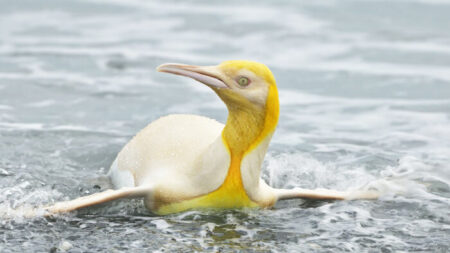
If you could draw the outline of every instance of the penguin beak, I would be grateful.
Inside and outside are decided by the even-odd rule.
[[[199,66],[180,64],[170,63],[166,63],[168,64],[163,64],[157,67],[157,71],[162,72],[170,73],[183,76],[189,77],[202,83],[212,88],[225,89],[229,88],[220,76],[223,74],[214,66]]]

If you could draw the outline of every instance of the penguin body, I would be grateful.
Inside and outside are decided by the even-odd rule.
[[[200,196],[213,191],[219,187],[225,179],[230,162],[228,151],[221,137],[221,132],[224,125],[214,120],[201,116],[176,114],[163,117],[153,122],[142,130],[121,150],[111,168],[109,174],[116,189],[123,187],[135,187],[145,185],[153,187],[155,193],[145,199],[146,206],[155,211],[169,202],[178,202]]]
[[[60,202],[45,208],[48,214],[66,212],[122,198],[143,198],[146,206],[150,211],[159,214],[168,214],[193,209],[216,208],[271,207],[280,199],[300,198],[342,200],[347,199],[378,198],[378,193],[369,191],[342,192],[325,189],[317,189],[311,190],[299,188],[289,189],[276,189],[267,185],[260,177],[263,160],[278,121],[279,113],[278,93],[274,78],[271,72],[264,64],[248,61],[227,61],[215,66],[197,66],[178,64],[164,64],[158,67],[158,71],[189,77],[209,86],[226,105],[229,114],[225,125],[212,119],[194,115],[170,115],[154,121],[138,133],[120,152],[112,164],[109,175],[117,190],[109,190],[64,202]]]

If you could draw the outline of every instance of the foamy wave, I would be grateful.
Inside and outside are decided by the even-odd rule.
[[[265,173],[268,180],[269,184],[277,188],[292,188],[297,187],[313,189],[316,188],[334,188],[338,190],[343,190],[358,189],[377,178],[368,172],[365,168],[360,166],[351,168],[347,166],[338,166],[334,163],[324,163],[317,160],[307,154],[295,153],[291,154],[283,154],[273,157],[269,156],[267,159],[267,169]]]
[[[314,189],[315,188],[325,188],[352,191],[353,190],[374,190],[379,193],[380,199],[390,199],[398,197],[407,198],[436,199],[450,204],[450,200],[446,197],[431,193],[428,187],[435,183],[444,184],[446,189],[450,189],[450,177],[442,177],[440,170],[435,170],[434,167],[412,156],[405,156],[401,158],[396,166],[388,166],[378,174],[371,173],[372,169],[368,167],[345,165],[337,166],[335,162],[325,163],[321,162],[313,158],[306,154],[295,154],[283,154],[275,157],[269,156],[266,171],[264,172],[265,176],[268,180],[269,184],[277,188],[291,188],[298,187]]]
[[[0,188],[0,218],[3,223],[8,221],[4,219],[12,219],[17,222],[27,222],[27,219],[31,217],[41,217],[45,214],[45,210],[41,207],[53,202],[56,199],[61,198],[62,194],[55,190],[51,190],[47,188],[33,188],[27,180],[14,186],[4,188]]]
[[[81,132],[85,132],[114,134],[123,135],[120,131],[108,129],[92,129],[84,126],[72,125],[48,125],[41,123],[14,123],[0,122],[0,129],[4,131],[18,131],[16,130],[23,131],[29,130],[38,131],[66,131]]]

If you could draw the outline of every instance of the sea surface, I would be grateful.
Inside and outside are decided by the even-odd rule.
[[[148,212],[140,200],[124,200],[50,218],[0,218],[0,252],[322,252],[448,252],[450,245],[450,1],[438,0],[293,1],[286,0],[232,1],[161,1],[113,0],[68,1],[0,0],[0,209],[3,213],[21,206],[35,206],[73,198],[111,188],[106,174],[111,163],[124,144],[151,121],[170,113],[188,113],[204,115],[225,122],[227,115],[226,107],[210,89],[192,80],[157,72],[155,68],[161,63],[174,62],[201,65],[214,65],[229,59],[247,59],[262,62],[270,67],[277,79],[282,114],[263,166],[263,178],[271,185],[277,187],[329,188],[342,190],[364,188],[378,189],[382,194],[379,200],[339,201],[335,202],[291,200],[280,202],[273,209],[251,210],[193,211],[167,216],[157,216]]]

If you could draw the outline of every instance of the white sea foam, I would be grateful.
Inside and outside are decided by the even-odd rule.
[[[0,220],[6,225],[11,219],[17,222],[28,222],[29,217],[42,217],[45,213],[44,209],[39,208],[53,202],[55,199],[59,198],[63,195],[55,190],[50,190],[47,188],[33,188],[30,182],[26,181],[13,186],[4,188],[0,188]]]
[[[43,100],[41,101],[30,103],[27,105],[31,107],[36,107],[38,108],[51,106],[55,104],[55,101],[53,100]]]
[[[43,124],[39,123],[12,123],[0,122],[0,128],[3,128],[3,130],[17,130],[15,129],[24,130],[42,130],[43,128]]]
[[[13,108],[13,107],[6,105],[1,105],[0,103],[0,110],[12,110]]]
[[[41,123],[14,123],[0,122],[0,129],[3,131],[24,131],[28,130],[37,131],[61,131],[84,132],[89,132],[106,133],[116,135],[116,134],[121,135],[121,132],[105,127],[93,129],[85,126],[73,125],[48,125]]]
[[[155,224],[158,229],[166,229],[170,227],[170,224],[166,222],[167,221],[160,219],[155,220],[151,221],[151,223]]]
[[[370,174],[365,167],[359,166],[352,168],[337,166],[333,163],[323,163],[311,157],[307,154],[301,154],[295,153],[293,154],[283,154],[276,157],[269,157],[267,165],[268,169],[269,184],[277,188],[292,188],[297,187],[313,189],[316,188],[334,188],[340,190],[358,189],[364,186],[371,181],[375,179],[375,176]]]

